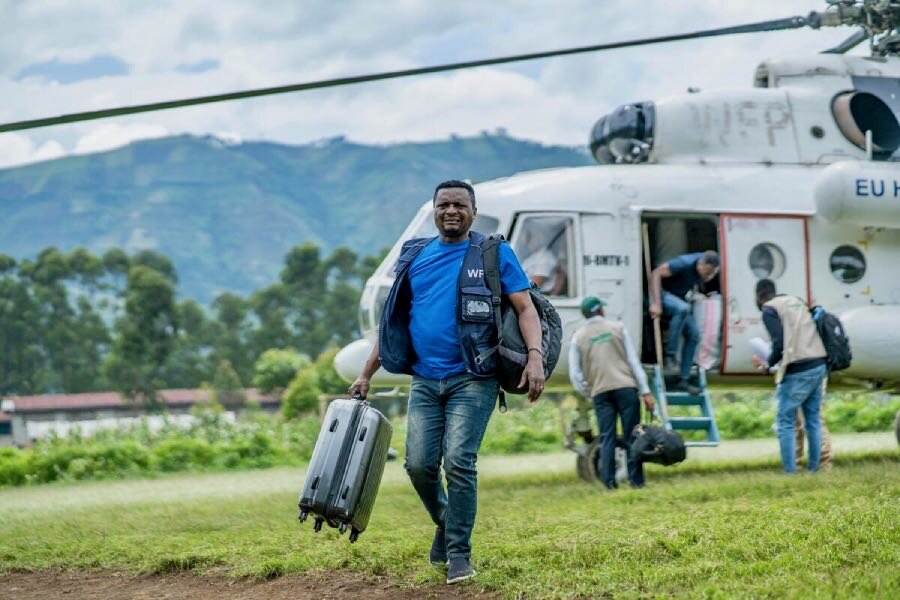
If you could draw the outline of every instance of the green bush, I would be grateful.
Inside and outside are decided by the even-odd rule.
[[[166,471],[252,468],[300,464],[310,459],[320,428],[318,416],[310,416],[288,420],[261,413],[246,415],[232,423],[221,410],[209,409],[195,411],[193,424],[181,425],[174,421],[165,421],[159,430],[151,429],[146,420],[135,425],[102,430],[89,437],[75,431],[66,436],[56,436],[39,442],[29,449],[0,448],[0,486],[67,480],[96,479]],[[551,398],[502,414],[496,411],[490,420],[481,450],[481,454],[510,454],[524,452],[553,452],[563,448],[559,405]],[[831,393],[825,405],[826,421],[832,431],[891,431],[900,400],[885,394]],[[771,392],[744,395],[730,393],[714,399],[718,425],[724,439],[773,436],[774,403]],[[395,419],[392,446],[403,453],[406,434],[405,419]],[[306,411],[317,407],[317,396],[314,404],[307,400]],[[564,412],[572,408],[563,402]]]
[[[562,448],[562,432],[556,404],[548,400],[544,400],[521,409],[510,409],[505,413],[495,412],[489,423],[481,449],[483,454],[509,454],[529,452],[542,452],[555,451]]]
[[[872,393],[868,395],[851,395],[826,404],[825,413],[826,424],[832,432],[857,432],[886,431],[892,428],[897,411],[900,410],[900,398],[878,397]]]
[[[301,420],[285,423],[278,432],[282,443],[282,447],[287,454],[289,462],[300,461],[305,462],[310,459],[321,427],[319,419],[315,417],[310,417]]]
[[[343,378],[339,375],[334,367],[334,359],[339,350],[337,347],[320,354],[313,364],[317,377],[317,386],[321,393],[334,395],[346,393],[349,386]]]
[[[82,445],[66,444],[54,440],[44,445],[37,445],[34,450],[30,452],[27,460],[28,480],[36,482],[48,482],[65,478],[72,462],[81,459],[87,459],[88,449]],[[81,469],[76,465],[75,470]]]
[[[26,483],[28,471],[27,462],[27,457],[25,453],[15,448],[0,448],[0,486],[7,485],[21,485]]]
[[[178,471],[211,466],[214,456],[213,448],[206,440],[191,438],[171,438],[163,441],[153,449],[154,462],[161,471]]]
[[[773,435],[774,411],[770,410],[763,410],[757,406],[741,403],[722,404],[714,409],[717,424],[721,436],[725,439],[740,439],[769,437]]]
[[[274,391],[279,393],[287,387],[299,371],[311,365],[309,358],[290,348],[286,349],[271,349],[264,351],[254,366],[254,374],[252,384],[264,393],[269,393]]]
[[[319,387],[319,378],[314,365],[297,372],[296,376],[289,385],[282,398],[282,415],[287,419],[292,419],[302,415],[308,415],[318,411],[318,397],[322,393]]]
[[[316,417],[286,421],[271,415],[253,413],[231,423],[220,410],[198,410],[193,414],[195,421],[189,426],[166,420],[159,431],[152,431],[145,419],[136,425],[100,430],[89,438],[75,431],[66,436],[46,439],[25,450],[6,448],[0,449],[0,486],[39,483],[63,479],[82,480],[164,471],[252,468],[298,464],[309,460],[321,425]]]

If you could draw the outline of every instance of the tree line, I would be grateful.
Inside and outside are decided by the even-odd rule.
[[[293,348],[313,360],[328,348],[349,343],[358,330],[357,311],[361,287],[381,258],[360,256],[343,246],[326,256],[312,243],[295,246],[285,255],[279,280],[245,297],[228,291],[217,296],[209,307],[177,296],[178,275],[170,258],[151,249],[129,254],[115,247],[98,256],[81,247],[67,253],[49,246],[32,259],[19,260],[0,253],[0,396],[116,390],[152,404],[156,390],[167,388],[192,388],[225,376],[247,387],[252,382],[255,362],[269,348]]]

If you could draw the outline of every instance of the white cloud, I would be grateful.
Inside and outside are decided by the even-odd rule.
[[[350,0],[338,4],[322,0],[266,2],[265,7],[236,0],[199,0],[195,2],[115,3],[96,1],[37,0],[13,5],[4,17],[13,35],[0,37],[0,122],[391,69],[682,32],[782,17],[825,8],[821,0],[786,0],[748,3],[713,0],[633,0],[482,3],[472,0],[447,3],[407,0],[379,3]],[[554,143],[582,144],[596,118],[621,103],[681,93],[689,85],[704,87],[750,87],[755,65],[769,56],[812,54],[848,36],[849,30],[805,30],[684,42],[548,60],[511,67],[497,67],[151,113],[22,133],[16,142],[0,142],[0,161],[32,160],[49,136],[69,152],[96,152],[146,137],[185,132],[200,134],[227,131],[230,138],[300,143],[341,134],[364,143],[430,139],[506,127],[512,135]],[[36,80],[13,81],[11,77],[29,64],[59,58],[75,60],[100,54],[115,56],[132,66],[131,75],[60,86]],[[201,73],[179,73],[178,66],[216,59],[220,67]]]
[[[164,137],[170,133],[166,128],[159,125],[139,124],[122,125],[118,124],[104,124],[97,127],[79,139],[75,145],[74,153],[81,154],[100,152],[120,147],[139,139],[147,139]]]
[[[49,140],[38,146],[28,136],[16,133],[0,134],[0,168],[33,163],[60,157],[66,153],[60,143],[54,140]]]

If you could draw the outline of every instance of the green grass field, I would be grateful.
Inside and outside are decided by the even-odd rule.
[[[724,446],[714,454],[700,449],[683,466],[650,469],[647,489],[610,492],[575,479],[573,455],[568,453],[486,457],[481,460],[480,508],[474,539],[474,561],[480,575],[469,586],[496,591],[508,597],[842,597],[900,597],[900,456],[890,433],[836,438],[840,461],[833,472],[789,477],[779,473],[771,439]],[[444,573],[425,562],[433,530],[399,463],[390,463],[370,527],[353,546],[331,529],[315,535],[310,524],[296,522],[296,495],[303,478],[302,469],[281,468],[246,472],[164,476],[156,479],[55,484],[0,490],[0,573],[18,569],[106,570],[163,573],[183,571],[261,577],[320,570],[344,570],[386,576],[404,586],[441,583]],[[761,451],[763,455],[748,464],[735,457]]]

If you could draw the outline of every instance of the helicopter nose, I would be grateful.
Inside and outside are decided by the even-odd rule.
[[[360,373],[364,364],[372,349],[372,343],[367,339],[363,338],[352,342],[343,348],[335,355],[334,362],[334,367],[338,374],[348,382],[352,382]]]

